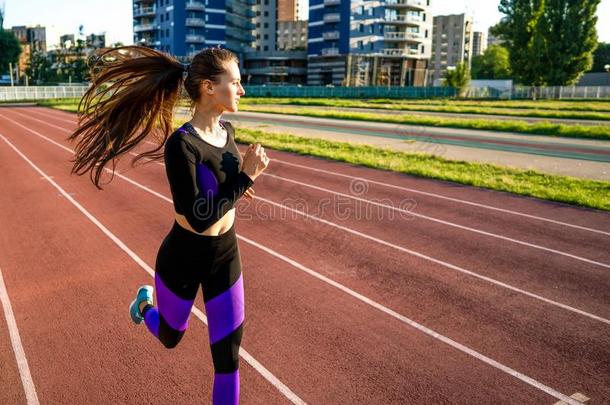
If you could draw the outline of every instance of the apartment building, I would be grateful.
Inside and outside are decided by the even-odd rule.
[[[254,16],[252,20],[255,26],[254,33],[255,38],[251,49],[244,54],[244,74],[246,84],[264,84],[268,85],[297,84],[306,84],[307,44],[307,25],[306,16],[300,14],[298,0],[257,0],[253,8]]]
[[[430,0],[387,0],[383,1],[329,0],[310,0],[308,32],[308,61],[307,84],[314,85],[373,86],[378,85],[409,86],[425,86],[428,63],[431,53],[432,21],[430,13]]]
[[[431,64],[432,75],[430,75],[431,81],[437,82],[446,76],[447,67],[451,66],[455,66],[460,63],[465,62],[470,68],[473,52],[473,24],[472,17],[461,14],[447,15],[434,16],[433,23],[432,53]]]
[[[477,56],[483,54],[487,48],[487,37],[485,32],[475,31],[473,34],[472,57]]]
[[[208,47],[221,46],[234,52],[241,58],[244,52],[250,49],[254,38],[253,33],[254,25],[251,21],[254,15],[252,7],[256,4],[255,0],[133,0],[134,34],[134,43],[170,53],[184,60],[188,60],[201,50]]]

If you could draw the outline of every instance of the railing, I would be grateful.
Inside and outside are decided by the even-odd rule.
[[[410,56],[419,54],[417,49],[406,48],[406,49],[401,48],[395,49],[397,48],[385,48],[387,49],[382,49],[381,52],[384,56]]]
[[[321,50],[321,54],[325,56],[328,56],[339,55],[339,48],[324,48]]]
[[[16,86],[8,87],[0,86],[0,101],[10,101],[33,100],[47,99],[68,98],[79,98],[83,96],[88,87],[89,86],[77,85],[72,86]]]
[[[386,0],[385,3],[386,6],[412,6],[419,7],[421,8],[426,7],[426,2],[422,0]]]
[[[340,35],[339,31],[329,31],[327,32],[323,32],[323,39],[326,40],[338,39]]]
[[[406,98],[455,97],[457,93],[456,89],[448,87],[409,87],[391,86],[388,90],[387,86],[371,86],[353,87],[338,86],[330,88],[323,86],[293,86],[288,85],[280,87],[258,86],[244,86],[249,97],[320,97],[371,98],[375,97]],[[465,97],[481,99],[603,99],[610,99],[610,86],[564,86],[560,87],[518,87],[504,90],[488,87],[467,89]],[[66,98],[81,98],[89,87],[85,85],[67,86],[0,86],[0,101],[19,101]],[[187,61],[189,59],[181,56],[181,60]],[[195,51],[189,56],[193,56],[200,51]]]
[[[421,16],[409,15],[396,15],[394,16],[384,17],[383,21],[387,23],[403,23],[418,24],[422,22],[423,22],[423,18]]]
[[[134,32],[140,32],[147,31],[151,31],[156,29],[154,24],[140,24],[134,26]]]
[[[203,19],[199,18],[187,18],[186,21],[186,26],[205,26],[205,22]]]
[[[323,20],[325,23],[336,22],[340,21],[340,13],[327,13],[329,14],[324,14],[323,19]]]
[[[187,1],[186,4],[186,10],[204,10],[205,8],[205,4],[201,2],[195,1]]]
[[[147,15],[152,15],[156,13],[156,8],[157,7],[154,6],[150,7],[143,7],[137,8],[134,12],[134,17],[139,17]]]
[[[387,40],[414,40],[418,41],[423,39],[424,37],[422,33],[406,32],[384,32],[384,39]]]
[[[192,43],[196,43],[205,42],[205,36],[199,35],[186,35],[186,42]]]

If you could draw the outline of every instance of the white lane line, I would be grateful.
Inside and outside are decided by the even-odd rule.
[[[406,191],[450,201],[505,213],[525,217],[531,219],[542,221],[604,235],[610,236],[610,232],[588,227],[573,224],[548,218],[497,207],[442,195],[423,191],[411,188],[382,182],[362,177],[358,177],[337,172],[312,167],[286,161],[275,158],[272,161],[287,165],[330,175],[342,177],[354,180],[365,180],[370,183],[390,188]],[[76,121],[67,119],[61,118],[55,113],[48,114],[35,110],[38,114],[76,125]],[[153,142],[144,141],[148,143],[157,146]],[[53,110],[59,112],[63,111]]]
[[[590,398],[578,392],[574,394],[570,396],[570,397],[583,403],[589,400]],[[563,401],[559,401],[554,404],[555,405],[565,405],[567,404]]]
[[[276,175],[265,173],[261,175],[272,177],[287,182],[311,188],[328,193],[337,195],[396,211],[412,216],[418,217],[423,219],[472,232],[518,244],[532,248],[537,249],[571,258],[579,261],[607,268],[610,268],[610,264],[600,262],[558,250],[497,234],[443,220],[400,208],[359,197],[335,191],[321,187]]]
[[[85,216],[92,222],[123,251],[154,279],[154,270],[147,264],[133,251],[81,205],[68,193],[62,188],[28,158],[7,139],[4,135],[0,134],[0,137],[12,148],[31,166],[52,185]],[[239,352],[240,356],[257,371],[290,401],[295,404],[307,404],[300,398],[242,347],[240,347]],[[207,326],[207,317],[193,305],[192,313]]]
[[[610,320],[565,304],[552,300],[489,277],[479,274],[458,266],[391,243],[365,234],[320,218],[269,200],[259,196],[255,197],[271,204],[309,218],[343,230],[361,237],[415,256],[442,266],[485,281],[498,286],[517,292],[546,303],[610,325]],[[132,184],[173,204],[171,199],[116,172],[114,175]],[[36,131],[26,127],[11,119],[12,122],[30,132],[67,151],[74,154],[74,151]],[[159,165],[163,166],[163,163],[154,161]],[[112,172],[106,167],[107,172]]]
[[[0,301],[1,301],[7,323],[11,343],[16,359],[20,376],[28,405],[38,405],[39,401],[33,380],[30,371],[25,353],[21,341],[19,332],[3,277],[2,271],[0,268]]]
[[[520,380],[558,399],[573,405],[579,405],[579,402],[547,386],[528,376],[498,362],[474,350],[428,328],[380,304],[328,278],[273,250],[240,235],[239,238],[266,252],[319,279],[343,291],[385,313],[446,344]],[[149,267],[134,253],[87,211],[26,157],[1,134],[0,135],[3,139],[33,167],[43,176],[105,233],[152,276],[154,271]],[[162,198],[171,204],[172,200],[167,197]],[[207,322],[200,318],[206,325]],[[138,184],[132,180],[132,184]]]

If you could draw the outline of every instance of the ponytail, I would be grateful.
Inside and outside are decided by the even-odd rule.
[[[139,159],[148,158],[153,160],[160,159],[164,154],[160,151],[172,130],[174,107],[181,94],[184,66],[174,57],[146,47],[136,46],[125,46],[97,51],[90,63],[92,84],[80,101],[78,107],[78,127],[67,139],[71,141],[77,141],[71,174],[81,175],[90,171],[90,180],[100,190],[100,177],[106,165],[111,161],[114,174],[115,159],[134,148],[151,133],[158,145],[153,149],[138,155],[131,162],[132,168]],[[157,134],[156,127],[160,127],[161,137]]]

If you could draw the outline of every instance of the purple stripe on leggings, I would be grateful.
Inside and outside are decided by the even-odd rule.
[[[208,318],[208,328],[211,344],[212,344],[222,339],[240,326],[244,320],[244,310],[243,272],[238,279],[229,289],[218,296],[205,303],[206,310],[206,314]]]
[[[144,315],[146,325],[149,330],[152,334],[158,338],[159,336],[158,329],[159,331],[159,314],[157,308],[152,307],[147,310]]]
[[[221,374],[215,373],[214,378],[212,401],[213,405],[236,405],[239,403],[240,381],[239,369],[233,373],[227,374]]]
[[[185,300],[177,296],[166,287],[157,273],[155,273],[155,282],[158,307],[161,315],[171,328],[178,331],[184,331],[188,326],[188,321],[190,313],[194,300]]]

